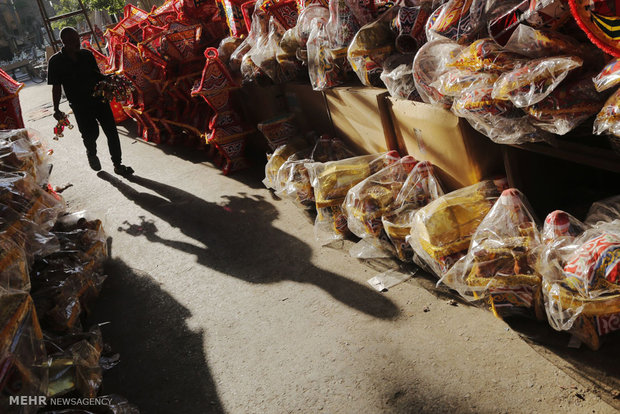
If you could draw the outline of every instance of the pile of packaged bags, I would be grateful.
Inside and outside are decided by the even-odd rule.
[[[488,180],[445,194],[431,164],[408,156],[400,157],[395,151],[358,156],[347,150],[339,140],[323,136],[310,145],[313,139],[294,137],[273,151],[265,168],[265,185],[281,197],[292,201],[302,209],[316,209],[315,236],[321,244],[352,237],[360,240],[349,253],[358,258],[384,257],[390,254],[404,263],[411,262],[437,276],[438,282],[456,291],[466,300],[489,309],[498,317],[524,316],[547,321],[557,330],[569,332],[592,349],[599,349],[601,337],[620,328],[620,196],[593,204],[584,223],[562,211],[552,212],[541,225],[524,195],[517,189],[509,188],[505,178]]]
[[[14,412],[15,407],[10,404],[10,396],[71,396],[86,398],[97,396],[101,383],[103,370],[101,364],[103,344],[99,327],[84,329],[83,322],[99,293],[104,279],[103,263],[107,255],[107,240],[100,220],[88,220],[83,213],[67,214],[64,201],[48,184],[50,168],[46,151],[38,135],[29,129],[13,130],[0,130],[0,233],[0,327],[0,390],[0,412]],[[137,409],[117,396],[111,400],[117,413],[130,414],[136,413]],[[40,406],[22,406],[22,412],[35,412]]]

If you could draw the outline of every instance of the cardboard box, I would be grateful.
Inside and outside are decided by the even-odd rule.
[[[428,160],[436,166],[438,175],[446,192],[467,186],[488,178],[505,175],[501,147],[472,128],[467,121],[456,116],[449,111],[424,103],[388,98],[388,105],[393,124],[398,147],[401,155],[409,154],[420,160]]]
[[[391,118],[387,106],[388,93],[385,89],[364,87],[338,87],[325,92],[328,108],[334,128],[335,135],[351,146],[353,150],[361,154],[383,152],[394,149],[398,149]]]
[[[297,124],[303,132],[316,131],[320,135],[325,134],[334,135],[332,123],[326,105],[325,98],[322,92],[314,91],[309,83],[289,83],[284,85],[285,95],[288,107],[288,111],[296,115]]]

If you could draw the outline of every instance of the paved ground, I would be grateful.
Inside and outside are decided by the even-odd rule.
[[[125,161],[137,171],[130,181],[113,175],[104,138],[100,140],[100,154],[105,172],[96,174],[90,170],[76,128],[59,141],[48,140],[54,151],[53,185],[74,184],[63,193],[71,211],[87,210],[91,216],[102,218],[111,239],[112,255],[108,278],[92,321],[110,323],[103,328],[105,340],[121,355],[121,363],[104,375],[104,392],[122,394],[146,413],[273,413],[296,412],[360,413],[503,413],[614,413],[620,406],[620,360],[618,335],[597,353],[567,348],[568,337],[532,321],[509,325],[483,310],[450,301],[453,297],[434,289],[434,279],[420,275],[384,293],[374,292],[365,282],[379,270],[349,257],[345,250],[318,247],[309,218],[286,201],[277,200],[261,185],[261,167],[225,178],[200,152],[171,148],[159,148],[133,140],[131,129],[120,127]],[[50,86],[30,85],[20,94],[26,123],[51,138]]]

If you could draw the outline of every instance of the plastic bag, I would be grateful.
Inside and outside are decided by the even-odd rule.
[[[384,62],[380,78],[387,88],[391,96],[398,99],[417,100],[421,99],[416,89],[413,77],[412,60],[411,55],[394,55],[387,58]]]
[[[600,92],[604,91],[620,84],[620,58],[615,58],[605,65],[602,71],[593,78],[593,81],[597,91]]]
[[[345,0],[329,0],[329,12],[330,16],[326,27],[331,41],[330,46],[334,48],[339,48],[348,47],[356,34],[367,21],[365,19],[360,21],[354,12],[356,6],[353,1]]]
[[[393,53],[394,49],[395,36],[390,26],[392,18],[399,9],[393,8],[379,19],[362,27],[356,34],[348,48],[347,55],[348,61],[363,85],[368,86],[383,86],[380,77],[383,67],[383,62]]]
[[[0,173],[0,218],[0,234],[10,238],[26,253],[29,261],[36,255],[44,255],[58,248],[56,239],[49,231],[58,216],[65,208],[64,200],[49,193],[36,184],[31,176],[24,173]]]
[[[620,220],[620,196],[615,196],[593,203],[588,211],[585,222],[586,225],[593,226],[600,223],[609,222],[616,220]]]
[[[415,254],[417,261],[435,273],[438,277],[442,277],[457,261],[467,253],[472,236],[501,193],[493,181],[487,180],[449,193],[433,201],[417,211],[411,224],[411,231],[408,240]]]
[[[316,3],[309,5],[300,12],[297,25],[292,29],[295,33],[295,37],[299,43],[301,49],[305,49],[313,27],[312,20],[317,19],[327,22],[330,17],[330,12],[328,8]]]
[[[438,179],[433,172],[433,167],[431,163],[427,161],[423,161],[416,164],[412,171],[407,178],[393,204],[393,210],[382,216],[382,223],[385,231],[395,250],[396,255],[399,260],[406,262],[410,262],[413,258],[413,251],[410,244],[407,241],[407,237],[411,232],[411,225],[414,216],[417,210],[444,195]]]
[[[486,38],[476,41],[461,51],[455,59],[448,63],[449,67],[474,71],[487,71],[506,72],[511,70],[523,62],[523,58],[516,54],[505,51],[496,43],[492,39]]]
[[[295,28],[288,30],[283,34],[276,51],[276,59],[279,65],[282,76],[282,81],[288,81],[300,78],[306,73],[306,69],[301,61],[296,57],[301,47],[299,41],[295,36]]]
[[[43,185],[47,183],[49,177],[50,167],[47,152],[38,132],[30,129],[19,129],[15,130],[0,130],[0,171],[11,172],[24,172],[32,176],[38,185]]]
[[[484,73],[467,70],[457,69],[453,69],[444,73],[435,80],[430,86],[435,89],[442,95],[454,97],[458,97],[467,90],[475,83],[482,82],[486,85],[493,85],[499,76],[497,73]]]
[[[614,94],[609,97],[598,114],[594,122],[594,134],[601,135],[599,134],[607,133],[615,135],[620,137],[620,89],[613,93]]]
[[[97,296],[106,277],[103,271],[103,263],[107,255],[106,237],[100,220],[87,220],[82,212],[60,217],[52,231],[60,243],[60,250],[42,258],[36,260],[31,270],[32,296],[35,300],[38,315],[43,325],[54,332],[74,332],[80,329],[80,316],[84,310],[88,312]]]
[[[268,156],[268,161],[265,166],[265,178],[262,183],[268,188],[276,190],[283,185],[280,182],[278,178],[279,171],[282,166],[288,159],[291,156],[306,146],[305,142],[296,139],[294,142],[288,143],[277,147],[273,154]]]
[[[541,243],[541,237],[529,207],[522,193],[515,189],[506,189],[501,195],[493,207],[481,222],[471,239],[471,244],[467,255],[462,258],[442,277],[438,283],[443,283],[460,293],[465,299],[485,304],[499,317],[522,314],[527,315],[533,314],[539,319],[545,318],[541,287],[541,275],[535,270],[538,258],[537,251]]]
[[[310,35],[307,43],[308,65],[308,70],[311,83],[314,90],[323,90],[337,86],[343,83],[345,79],[345,69],[347,64],[346,57],[346,48],[338,49],[333,50],[329,48],[329,38],[325,20],[316,18],[312,22]]]
[[[467,119],[471,126],[485,135],[494,142],[502,144],[517,144],[538,141],[544,139],[544,135],[533,126],[524,112],[514,107],[510,101],[497,100],[492,98],[493,87],[487,83],[489,79],[484,79],[480,82],[474,83],[453,102],[452,112],[458,116]]]
[[[101,384],[103,371],[100,365],[100,359],[103,348],[102,338],[100,328],[96,326],[87,332],[64,336],[47,338],[47,349],[51,359],[49,369],[49,386],[47,395],[51,397],[63,395],[76,390],[78,395],[85,398],[91,398],[96,397]]]
[[[0,296],[15,291],[29,292],[30,288],[29,265],[27,256],[25,251],[8,236],[5,233],[0,235],[0,269],[3,269],[0,273]]]
[[[38,322],[32,299],[27,293],[15,293],[11,294],[0,295],[0,324],[3,328],[0,334],[0,360],[3,368],[0,372],[0,412],[7,413],[15,412],[15,405],[11,404],[10,397],[29,396],[34,397],[45,396],[48,384],[47,359],[41,329]],[[38,408],[36,404],[20,407],[20,413],[36,413]]]
[[[616,220],[609,222],[601,222],[587,229],[581,234],[568,234],[558,231],[559,236],[548,240],[539,263],[540,272],[543,276],[543,289],[548,320],[553,328],[560,331],[568,331],[593,350],[600,348],[601,336],[620,328],[617,322],[620,318],[620,232],[620,221]],[[575,233],[579,232],[584,225],[577,227]],[[561,212],[554,212],[556,219]],[[570,226],[563,225],[567,230]]]
[[[343,204],[343,209],[347,216],[347,221],[349,229],[353,234],[362,239],[373,238],[378,239],[383,231],[381,217],[390,210],[408,176],[418,162],[411,156],[406,156],[370,176],[352,187],[348,192]]]
[[[470,43],[484,27],[485,19],[483,18],[486,0],[449,0],[443,7],[430,26],[427,32],[431,32],[433,38],[441,37],[447,39],[463,44]]]
[[[342,238],[348,232],[346,215],[342,210],[342,204],[349,189],[366,178],[400,159],[394,150],[386,153],[361,156],[323,163],[312,163],[306,164],[314,192],[317,211],[317,217],[315,223],[315,233],[317,240],[324,243]]]
[[[421,47],[415,57],[413,63],[413,77],[416,88],[420,96],[424,102],[443,107],[447,109],[452,105],[452,99],[440,93],[430,85],[449,69],[448,65],[463,48],[459,45],[451,41],[443,40],[436,40],[428,43]]]
[[[579,43],[573,38],[548,29],[536,29],[527,25],[519,24],[504,47],[505,50],[532,58],[540,58],[564,55],[576,55],[584,58],[592,54],[587,50],[592,48],[588,46],[584,46]]]
[[[539,102],[551,93],[568,75],[571,70],[581,67],[583,63],[583,59],[573,56],[567,56],[565,57],[555,57],[535,59],[517,67],[509,72],[502,74],[496,82],[494,87],[492,96],[494,99],[509,100],[518,108],[530,106]]]
[[[290,156],[278,171],[277,182],[280,186],[276,188],[276,195],[288,198],[302,208],[315,207],[315,200],[309,174],[305,164],[313,162],[322,162],[335,161],[355,156],[340,140],[323,136],[316,142],[312,151],[301,151]]]
[[[243,43],[244,39],[230,36],[226,38],[222,39],[218,47],[218,56],[224,65],[228,66],[231,58],[233,54],[242,43]]]
[[[599,112],[604,103],[605,95],[597,93],[596,89],[589,78],[585,78],[567,84],[563,84],[558,87],[548,96],[539,102],[525,109],[528,114],[533,118],[530,122],[535,126],[549,132],[559,135],[564,135],[592,116]]]
[[[269,32],[258,38],[256,44],[249,53],[253,63],[257,65],[273,82],[277,84],[285,81],[280,67],[277,60],[276,56],[281,38],[284,30],[272,16],[269,21]]]

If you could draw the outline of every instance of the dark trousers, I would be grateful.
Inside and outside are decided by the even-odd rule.
[[[95,99],[89,100],[90,101],[70,103],[75,117],[78,128],[82,136],[83,142],[89,156],[96,156],[97,152],[96,141],[99,135],[99,124],[107,138],[109,152],[114,165],[121,164],[121,150],[119,137],[112,111],[109,104]]]

